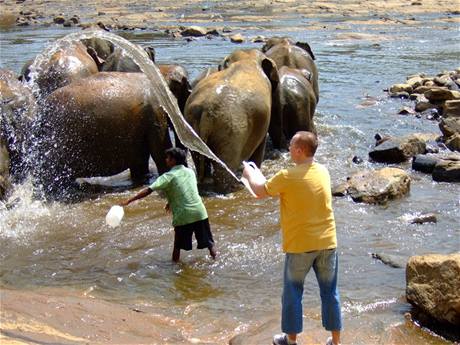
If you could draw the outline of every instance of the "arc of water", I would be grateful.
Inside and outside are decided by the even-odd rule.
[[[184,145],[191,150],[199,153],[216,162],[226,169],[230,175],[240,182],[242,182],[228,166],[218,157],[210,149],[197,134],[183,116],[174,98],[158,68],[152,61],[145,56],[145,52],[138,46],[119,36],[105,31],[96,29],[84,31],[67,35],[59,39],[52,44],[45,48],[43,52],[37,56],[34,62],[31,66],[31,70],[39,70],[46,57],[51,55],[55,51],[73,41],[78,41],[95,37],[107,40],[121,48],[140,68],[150,81],[155,91],[154,93],[159,99],[159,103],[161,107],[169,117],[179,138]]]

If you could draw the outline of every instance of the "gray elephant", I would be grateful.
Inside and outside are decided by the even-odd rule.
[[[236,51],[227,57],[219,67],[219,71],[211,74],[200,81],[193,90],[185,106],[185,117],[195,131],[215,154],[233,171],[237,171],[240,167],[243,160],[251,160],[260,166],[264,153],[266,137],[270,121],[272,98],[272,91],[278,83],[278,75],[275,63],[257,49]],[[233,190],[235,186],[231,181],[236,181],[218,164],[213,164],[213,189],[219,192],[227,192]],[[210,167],[212,163],[202,156],[193,155],[201,185],[210,175]]]
[[[74,81],[87,77],[98,72],[98,67],[92,56],[88,52],[86,46],[80,42],[74,41],[65,46],[61,47],[56,51],[47,59],[40,62],[30,61],[23,67],[21,74],[21,79],[28,81],[33,77],[36,85],[38,86],[40,98],[44,98],[52,92],[60,87],[67,85]]]
[[[23,83],[19,82],[15,74],[9,70],[0,69],[0,139],[2,142],[2,152],[1,156],[2,174],[8,173],[14,181],[20,181],[25,175],[27,171],[27,162],[26,158],[27,152],[30,146],[31,130],[36,114],[36,101],[30,89],[26,87]],[[8,169],[4,168],[8,165]]]
[[[282,66],[279,70],[279,75],[280,81],[274,93],[272,116],[269,129],[269,133],[272,140],[273,148],[279,149],[288,147],[290,138],[294,136],[296,132],[303,130],[305,131],[316,132],[316,128],[313,121],[313,116],[317,104],[316,97],[309,74],[304,70]]]
[[[107,176],[115,174],[129,168],[133,180],[142,181],[148,172],[148,160],[151,155],[160,174],[166,171],[164,150],[172,146],[169,135],[166,116],[151,89],[151,83],[143,73],[101,72],[70,84],[55,91],[46,98],[42,116],[39,124],[38,167],[36,174],[44,184],[47,192],[57,192],[61,186],[69,185],[76,177]]]
[[[273,148],[286,148],[290,138],[299,130],[316,131],[313,120],[314,114],[319,97],[318,74],[317,68],[314,62],[315,58],[310,46],[306,43],[299,42],[295,43],[290,39],[285,37],[275,37],[268,40],[261,50],[275,62],[279,70],[280,81],[273,100],[273,105],[272,120],[269,131],[273,144]]]

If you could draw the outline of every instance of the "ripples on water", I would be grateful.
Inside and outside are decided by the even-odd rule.
[[[94,199],[72,204],[46,203],[33,199],[31,181],[16,187],[5,205],[0,205],[1,283],[5,286],[58,286],[79,288],[87,294],[123,302],[134,301],[155,307],[158,311],[175,318],[189,320],[194,329],[184,330],[188,338],[228,339],[232,335],[279,318],[283,256],[280,252],[280,237],[278,229],[278,206],[276,200],[261,201],[251,199],[244,191],[227,196],[207,196],[205,200],[219,252],[219,260],[212,262],[205,251],[182,252],[183,263],[176,265],[170,263],[172,232],[169,218],[163,212],[164,201],[157,197],[148,197],[125,209],[125,219],[120,227],[111,230],[104,223],[104,215],[110,207],[135,191],[104,194]],[[384,165],[367,163],[367,152],[374,145],[374,133],[402,135],[414,132],[439,132],[436,122],[397,115],[398,108],[411,102],[388,99],[382,90],[394,83],[403,81],[407,75],[423,72],[431,75],[458,67],[457,30],[442,30],[454,24],[432,24],[430,28],[385,26],[367,30],[350,24],[350,32],[364,31],[386,39],[378,41],[337,40],[335,35],[348,30],[335,30],[332,25],[321,31],[290,30],[286,27],[278,28],[277,34],[287,34],[301,41],[309,41],[317,58],[321,93],[315,119],[321,139],[317,160],[328,165],[334,183],[341,182],[351,173],[364,168],[377,168]],[[403,323],[402,314],[409,309],[403,298],[405,289],[405,270],[391,268],[371,258],[371,252],[381,252],[402,257],[433,252],[450,253],[459,250],[459,224],[460,188],[458,184],[434,183],[429,176],[413,172],[410,196],[383,206],[356,204],[346,198],[334,199],[340,249],[340,284],[346,329],[370,329],[382,337],[391,325]],[[158,63],[178,63],[187,67],[192,80],[206,67],[213,66],[234,49],[260,47],[260,44],[245,43],[237,46],[221,39],[200,39],[189,43],[160,36],[156,33],[135,32],[123,35],[135,43],[154,45]],[[24,62],[34,57],[49,42],[71,31],[53,28],[12,30],[1,34],[1,66],[19,72]],[[320,328],[317,286],[312,273],[307,280],[305,300],[306,329]],[[406,220],[407,214],[435,212],[438,216],[437,224],[409,225]],[[265,161],[264,170],[269,176],[289,162],[285,153],[278,161]],[[262,28],[245,32],[246,36],[271,35]],[[354,155],[364,158],[364,163],[357,166],[350,161]],[[404,164],[403,168],[410,172],[410,164]]]

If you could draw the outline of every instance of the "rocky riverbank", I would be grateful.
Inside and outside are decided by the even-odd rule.
[[[223,30],[223,22],[231,22],[235,28],[245,26],[249,23],[264,23],[296,17],[304,19],[309,29],[322,29],[314,19],[323,18],[336,18],[340,21],[353,19],[353,22],[369,25],[382,25],[391,24],[414,25],[418,22],[417,15],[436,14],[437,20],[452,22],[460,22],[458,2],[454,0],[437,1],[433,0],[389,1],[320,1],[300,2],[292,0],[236,1],[206,1],[192,0],[185,3],[178,1],[158,1],[152,2],[147,0],[133,1],[74,1],[66,0],[58,1],[36,0],[5,0],[0,2],[1,11],[0,18],[0,26],[4,27],[38,25],[84,26],[98,23],[110,29],[154,29],[163,30],[174,29],[182,25],[201,24]],[[396,19],[395,15],[405,17]]]

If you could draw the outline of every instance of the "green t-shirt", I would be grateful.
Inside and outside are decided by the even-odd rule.
[[[159,190],[164,191],[173,215],[173,226],[185,225],[208,218],[206,209],[198,192],[196,176],[193,170],[182,165],[176,165],[169,171],[158,177],[149,187],[152,191]]]

